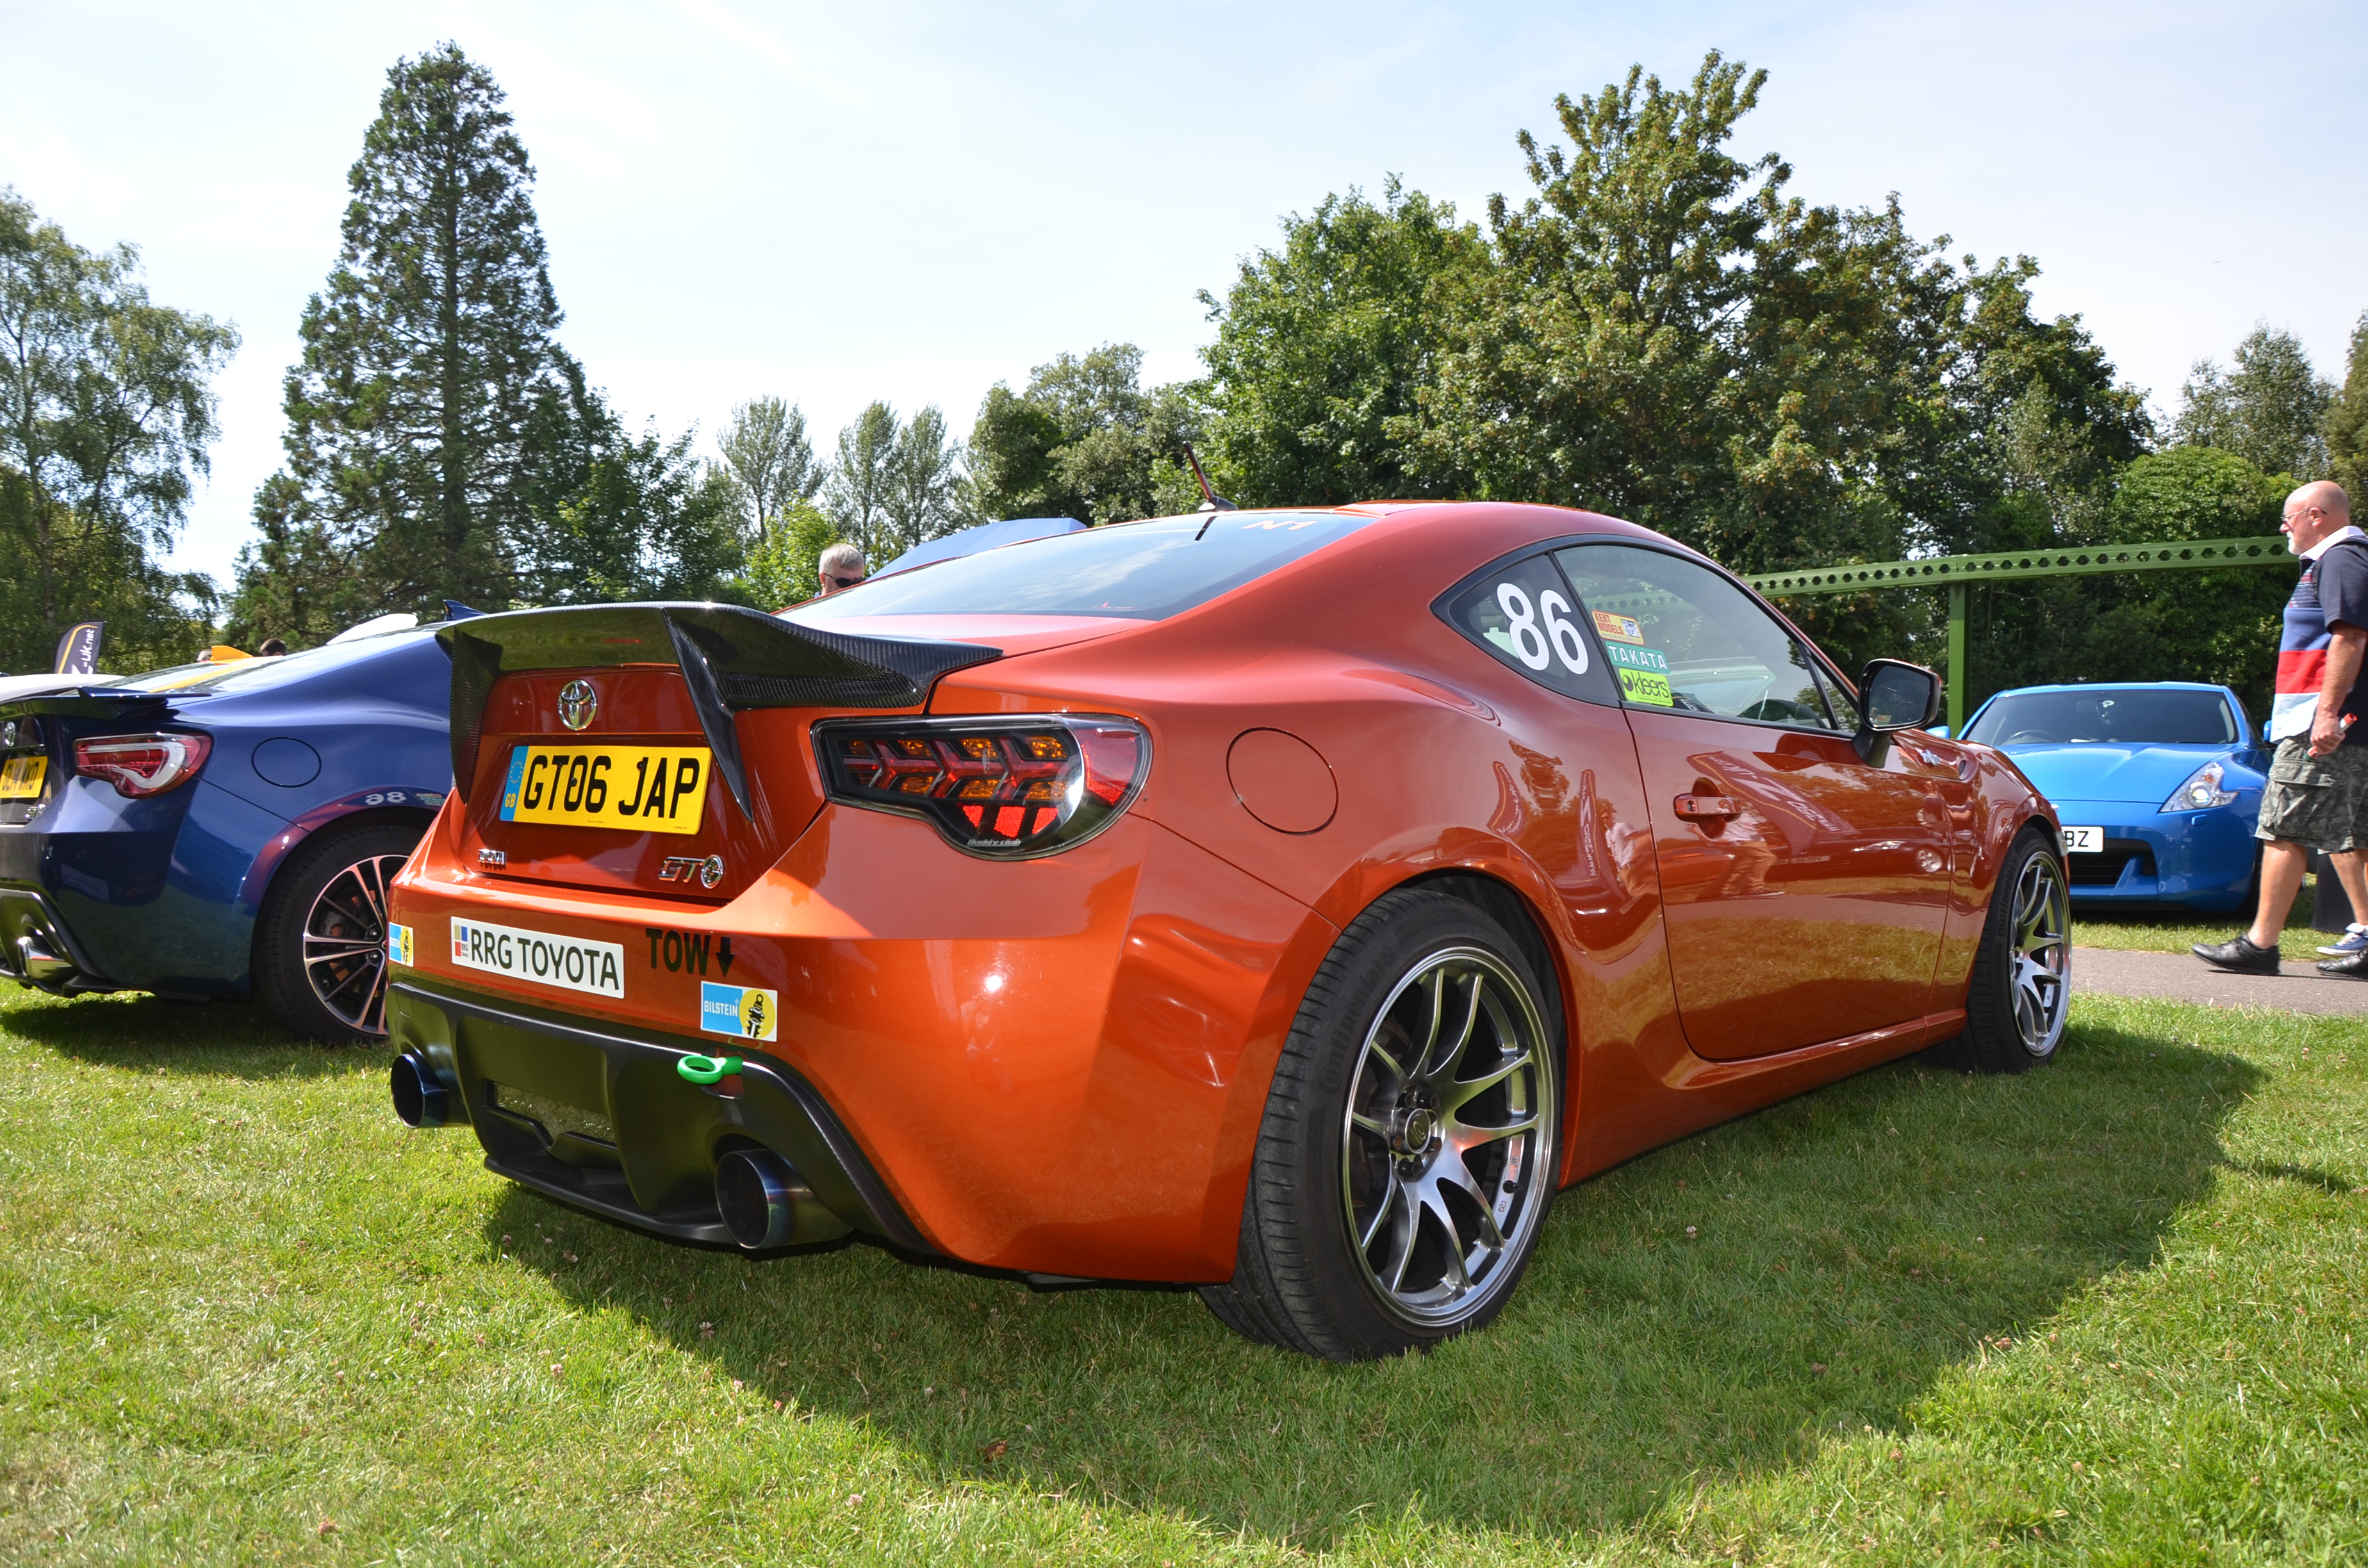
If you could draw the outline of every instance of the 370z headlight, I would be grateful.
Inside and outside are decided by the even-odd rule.
[[[940,720],[825,721],[814,726],[817,748],[829,796],[847,804],[922,817],[957,848],[984,858],[1019,859],[1053,853],[1083,842],[1120,816],[1135,798],[1148,771],[1151,745],[1143,725],[1122,718],[1062,715]]]
[[[2227,805],[2238,798],[2237,790],[2223,788],[2225,770],[2222,762],[2214,761],[2203,765],[2189,777],[2157,810],[2164,812],[2201,810]]]

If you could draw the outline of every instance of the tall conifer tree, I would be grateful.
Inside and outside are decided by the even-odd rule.
[[[552,337],[563,318],[546,272],[545,245],[529,194],[534,174],[493,76],[450,42],[391,68],[380,112],[352,168],[338,263],[302,320],[302,358],[286,379],[289,467],[330,539],[356,552],[375,608],[430,611],[448,596],[487,608],[507,605],[516,591],[516,550],[536,484],[538,408],[545,429],[574,369]]]

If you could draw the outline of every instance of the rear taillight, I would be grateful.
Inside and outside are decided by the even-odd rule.
[[[141,798],[166,792],[195,777],[211,753],[211,738],[198,733],[158,733],[85,738],[74,743],[74,770],[78,775],[108,780],[123,797]]]
[[[1071,847],[1103,828],[1130,804],[1148,770],[1149,739],[1142,726],[1125,719],[1061,716],[978,720],[830,721],[816,727],[816,739],[830,796],[846,803],[923,817],[959,849],[984,857],[1019,859]]]

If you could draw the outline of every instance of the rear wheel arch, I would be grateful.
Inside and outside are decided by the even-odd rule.
[[[409,825],[423,840],[438,816],[437,811],[398,806],[358,808],[304,824],[295,836],[274,849],[270,845],[258,851],[247,874],[242,897],[258,912],[290,863],[324,835],[360,825]]]
[[[1397,885],[1445,892],[1482,910],[1513,939],[1544,987],[1549,1025],[1559,1038],[1566,1072],[1570,1054],[1570,1023],[1565,997],[1570,976],[1548,928],[1524,893],[1500,879],[1477,870],[1457,869],[1425,874]],[[1571,1129],[1562,1129],[1566,1142]]]
[[[382,948],[391,914],[385,893],[396,868],[392,857],[414,852],[433,821],[432,813],[403,808],[378,808],[347,812],[318,824],[281,853],[258,900],[249,960],[250,991],[294,1031],[331,1041],[379,1039],[384,1030],[380,1014],[386,980],[383,952],[375,962],[374,989],[358,975],[351,982],[371,994],[356,1006],[351,997],[318,995],[313,962],[331,963],[326,943],[347,948],[361,936]],[[343,894],[329,891],[345,861],[355,855],[370,863],[355,869],[363,883],[348,885]],[[315,916],[348,905],[360,912],[372,937],[348,918],[322,925]],[[335,960],[347,966],[370,961],[366,950]]]

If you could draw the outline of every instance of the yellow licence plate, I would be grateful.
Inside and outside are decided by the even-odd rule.
[[[40,794],[45,778],[48,757],[44,755],[19,755],[6,759],[0,767],[0,801],[37,799]]]
[[[712,769],[711,752],[703,747],[518,745],[513,751],[500,812],[500,820],[687,835],[699,832]]]

